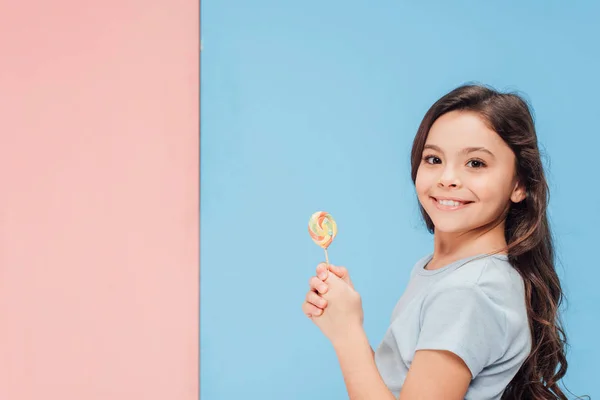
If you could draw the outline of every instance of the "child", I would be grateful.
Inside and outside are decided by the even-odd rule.
[[[563,295],[554,266],[553,244],[547,218],[548,188],[539,153],[534,123],[527,104],[518,95],[500,93],[484,86],[468,85],[455,89],[438,100],[427,112],[416,134],[411,154],[412,176],[422,215],[429,231],[434,234],[434,250],[414,264],[407,288],[392,313],[390,326],[377,350],[373,352],[364,332],[361,300],[343,267],[319,265],[302,309],[331,341],[338,357],[350,399],[539,399],[567,399],[557,383],[565,374],[567,367],[564,347],[566,339],[557,314]]]

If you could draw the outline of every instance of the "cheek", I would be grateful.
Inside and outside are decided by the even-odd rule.
[[[415,184],[415,189],[417,194],[420,198],[428,195],[429,192],[435,179],[432,173],[428,171],[420,168],[417,173]]]
[[[499,179],[486,179],[484,180],[472,182],[471,189],[478,197],[479,201],[487,204],[495,208],[502,207],[505,203],[508,196],[504,183]]]

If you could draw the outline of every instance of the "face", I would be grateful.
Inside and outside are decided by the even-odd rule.
[[[434,224],[436,232],[461,233],[484,227],[500,219],[510,201],[519,202],[525,198],[525,191],[517,184],[514,153],[498,134],[491,130],[475,112],[453,111],[440,116],[431,127],[424,148],[416,179],[416,189],[419,200]]]

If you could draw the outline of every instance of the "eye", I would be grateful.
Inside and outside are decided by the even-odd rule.
[[[437,164],[441,163],[441,159],[438,157],[434,155],[427,155],[423,157],[423,161],[424,161],[429,164]]]
[[[474,159],[472,160],[471,160],[467,163],[468,167],[469,165],[473,168],[477,169],[486,167],[487,165],[482,160]]]

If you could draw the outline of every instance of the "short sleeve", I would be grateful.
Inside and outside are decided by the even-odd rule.
[[[466,283],[459,286],[438,288],[431,291],[424,301],[421,313],[421,327],[415,351],[420,350],[445,350],[454,353],[463,360],[471,372],[473,378],[479,374],[483,368],[500,358],[506,349],[506,320],[504,310],[490,299],[478,285]]]

